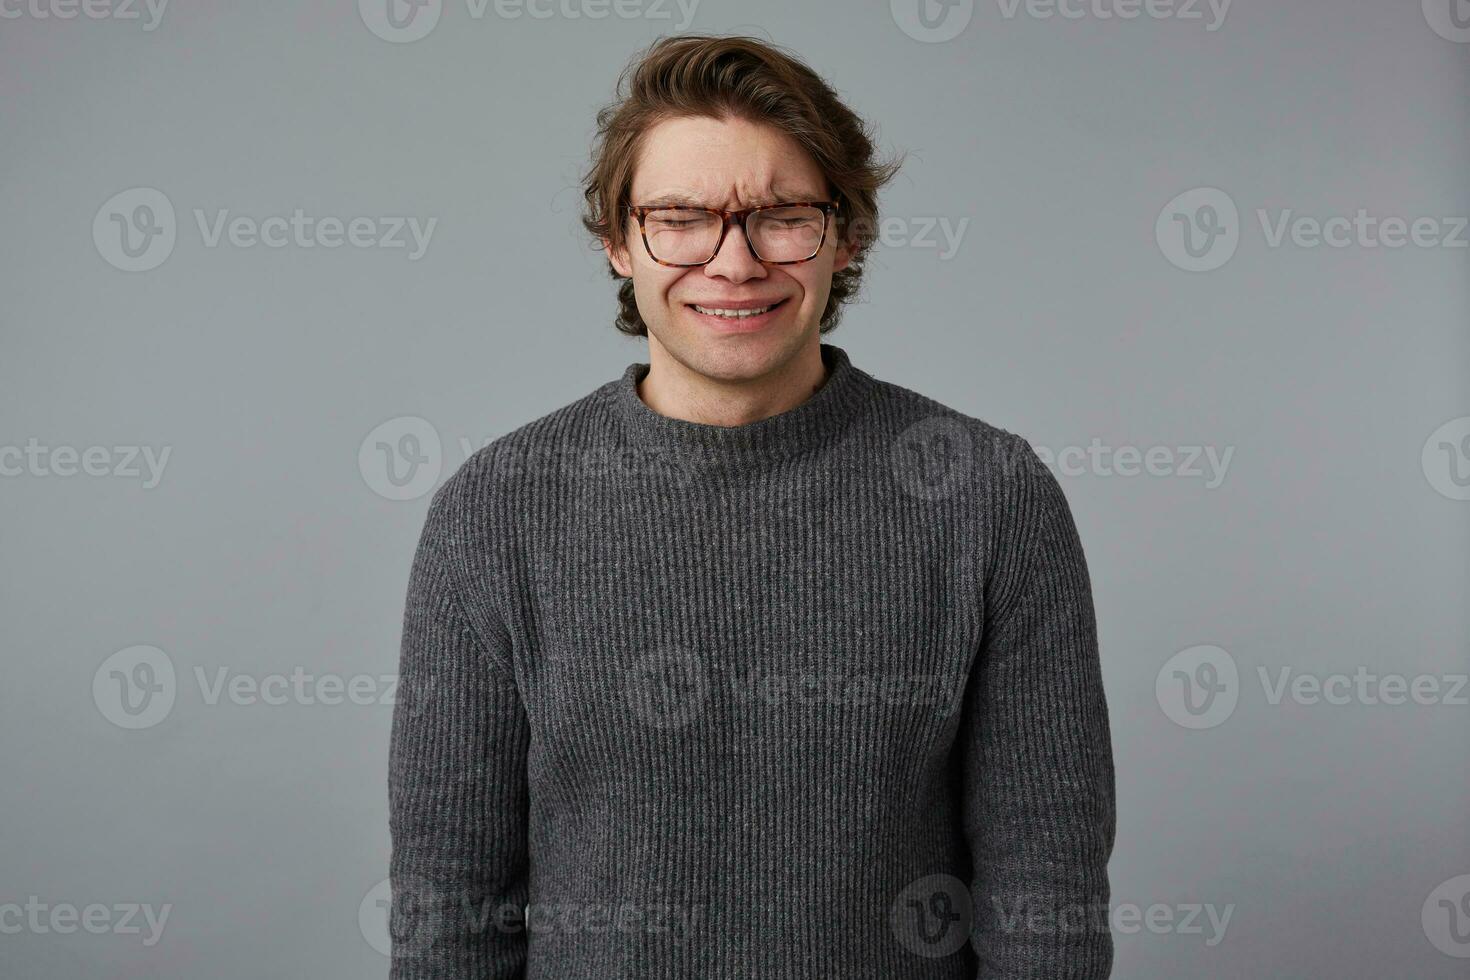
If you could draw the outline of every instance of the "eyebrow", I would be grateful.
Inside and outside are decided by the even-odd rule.
[[[642,207],[681,207],[702,208],[713,207],[688,195],[677,193],[666,193],[643,202]],[[753,207],[795,201],[813,201],[822,199],[821,195],[810,195],[805,192],[797,192],[787,193],[779,190],[774,198],[766,194],[756,203],[747,205]]]

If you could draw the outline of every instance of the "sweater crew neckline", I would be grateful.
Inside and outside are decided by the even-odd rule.
[[[806,400],[788,410],[746,424],[726,426],[684,420],[660,414],[643,401],[636,387],[652,368],[647,362],[631,362],[614,386],[613,398],[617,415],[636,446],[664,448],[689,461],[717,467],[723,465],[754,466],[802,455],[826,444],[841,428],[850,423],[876,388],[876,380],[855,366],[842,348],[822,342],[819,352],[828,371],[825,382]]]

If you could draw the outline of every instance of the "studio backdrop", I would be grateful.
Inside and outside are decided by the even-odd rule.
[[[0,0],[0,770],[0,977],[143,978],[385,977],[389,967],[387,757],[409,562],[432,494],[480,446],[619,377],[648,347],[614,329],[616,283],[578,220],[595,116],[627,62],[660,35],[749,33],[795,52],[835,87],[904,166],[887,189],[862,291],[829,341],[866,371],[1023,436],[1060,480],[1088,556],[1117,771],[1117,824],[1109,911],[1119,977],[1463,977],[1470,968],[1470,615],[1470,111],[1470,6],[1463,0],[877,0],[791,4],[757,0],[343,0],[297,2]]]

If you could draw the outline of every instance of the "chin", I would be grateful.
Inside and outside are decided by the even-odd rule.
[[[717,338],[699,337],[688,338],[690,358],[686,363],[707,376],[727,380],[753,379],[769,374],[796,356],[807,345],[809,331],[787,330]]]

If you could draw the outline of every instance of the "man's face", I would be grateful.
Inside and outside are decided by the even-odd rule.
[[[627,247],[608,254],[618,274],[632,277],[638,308],[649,332],[649,340],[688,369],[711,378],[732,381],[757,378],[783,366],[819,336],[819,319],[827,303],[833,273],[847,267],[851,252],[836,241],[835,216],[829,218],[826,238],[816,258],[794,265],[765,265],[751,254],[740,226],[732,226],[714,259],[703,267],[671,268],[654,262],[645,248],[633,215],[625,215]],[[662,121],[649,131],[632,180],[630,204],[682,203],[731,210],[771,203],[830,200],[829,189],[819,168],[797,142],[775,128],[736,119],[720,120],[705,117],[682,117]],[[731,320],[697,312],[694,306],[719,308],[752,301],[763,305],[780,304],[773,312],[747,320]]]

